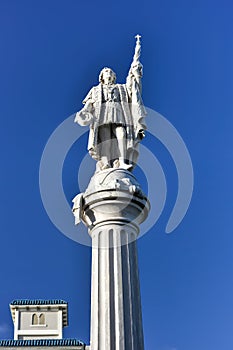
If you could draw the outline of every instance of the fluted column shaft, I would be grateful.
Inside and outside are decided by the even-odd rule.
[[[93,248],[92,249],[92,283],[91,306],[91,350],[144,350],[142,323],[140,293],[138,270],[137,248],[136,243],[137,232],[134,226],[129,225],[111,224],[97,228],[92,231]]]

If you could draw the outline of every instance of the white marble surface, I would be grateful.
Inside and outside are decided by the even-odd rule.
[[[112,167],[117,168],[133,169],[137,161],[139,150],[139,143],[145,135],[144,131],[146,128],[145,119],[146,111],[143,105],[141,94],[142,64],[139,60],[141,51],[140,35],[136,35],[136,43],[134,57],[125,84],[116,84],[116,73],[110,68],[106,67],[102,69],[99,75],[99,85],[93,87],[89,92],[83,102],[85,106],[76,114],[75,121],[82,126],[86,125],[90,125],[88,148],[90,154],[97,162],[97,170],[104,170]]]

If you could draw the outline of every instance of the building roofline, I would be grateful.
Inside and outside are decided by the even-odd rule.
[[[42,299],[34,299],[36,300],[28,299],[15,299],[9,304],[12,305],[20,305],[24,306],[31,305],[59,305],[63,304],[67,305],[68,304],[66,301],[59,299],[50,299],[46,300]]]
[[[54,346],[79,346],[83,346],[83,350],[85,347],[85,343],[77,339],[47,339],[19,340],[13,340],[9,339],[11,340],[0,340],[0,347],[26,347],[41,346],[39,347],[47,346],[45,347]]]

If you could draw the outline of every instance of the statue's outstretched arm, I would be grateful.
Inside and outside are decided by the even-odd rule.
[[[82,126],[90,125],[92,123],[94,116],[93,118],[93,113],[94,109],[92,97],[92,90],[91,90],[83,101],[84,106],[80,111],[76,113],[75,120],[73,120]]]

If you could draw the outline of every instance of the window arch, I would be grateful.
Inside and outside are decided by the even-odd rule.
[[[39,324],[45,324],[45,316],[42,312],[39,316]]]
[[[38,316],[34,313],[32,316],[32,325],[37,325],[38,323]]]

